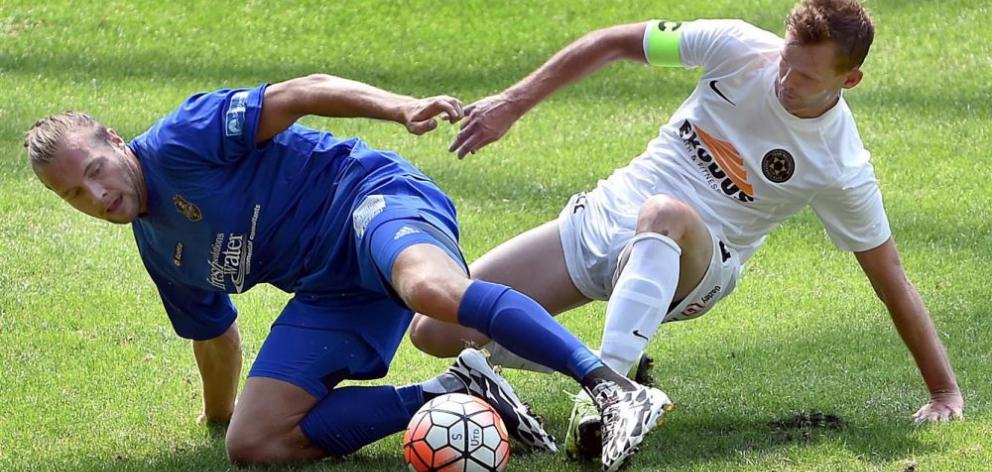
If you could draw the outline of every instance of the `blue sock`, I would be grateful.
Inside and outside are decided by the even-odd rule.
[[[423,395],[418,384],[397,389],[390,386],[366,387],[349,387],[335,388],[314,406],[304,417],[300,423],[301,430],[311,443],[319,447],[332,456],[339,457],[352,453],[364,446],[391,434],[404,430],[415,412],[423,403]]]
[[[472,282],[463,296],[458,312],[459,324],[478,330],[515,354],[570,376],[580,382],[593,370],[604,365],[601,360],[576,338],[555,321],[543,307],[528,297],[506,286],[477,280]]]

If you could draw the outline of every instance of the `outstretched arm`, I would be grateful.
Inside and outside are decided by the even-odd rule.
[[[498,94],[479,101],[466,108],[467,119],[448,151],[456,151],[461,158],[502,137],[521,116],[557,90],[590,74],[619,59],[625,59],[646,62],[643,49],[643,41],[646,23],[620,25],[594,31],[585,35],[558,52],[538,69],[516,84]]]
[[[459,100],[446,96],[438,96],[421,99],[395,94],[364,83],[324,74],[315,74],[270,85],[265,91],[263,106],[255,141],[260,144],[286,129],[296,121],[306,115],[316,115],[328,117],[356,117],[386,120],[403,124],[412,133],[418,135],[423,134],[435,128],[437,124],[434,118],[442,113],[451,124],[457,121],[463,116],[462,106]]]
[[[222,334],[212,339],[200,341],[193,341],[193,350],[202,379],[204,408],[200,419],[208,422],[225,424],[229,422],[233,413],[242,364],[242,355],[239,331],[235,322]]]
[[[880,246],[871,250],[856,253],[856,258],[871,282],[878,296],[886,306],[899,334],[911,353],[930,392],[931,400],[914,414],[913,419],[918,423],[929,421],[945,421],[962,417],[964,403],[947,355],[927,310],[914,286],[906,277],[895,246],[891,238]]]

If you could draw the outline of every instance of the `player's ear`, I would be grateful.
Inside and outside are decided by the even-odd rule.
[[[106,128],[104,132],[106,136],[107,141],[114,145],[119,145],[125,143],[118,133],[112,128]]]
[[[842,86],[845,89],[850,89],[854,87],[860,83],[863,78],[863,73],[859,67],[854,67],[846,73],[845,81]]]

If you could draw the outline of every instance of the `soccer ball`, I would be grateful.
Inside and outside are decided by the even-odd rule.
[[[412,417],[403,439],[404,458],[411,472],[499,472],[504,470],[509,460],[509,444],[507,432],[503,421],[492,407],[480,399],[460,393],[453,393],[440,396],[423,405]]]

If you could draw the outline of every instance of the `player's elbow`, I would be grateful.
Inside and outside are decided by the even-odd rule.
[[[309,108],[319,91],[335,86],[333,84],[341,79],[328,74],[316,73],[281,82],[270,87],[267,92],[266,99],[267,106],[272,102],[277,102],[287,111],[300,116],[309,114]]]
[[[324,85],[340,79],[332,75],[324,73],[315,73],[300,77],[297,79],[299,88],[307,89]]]

